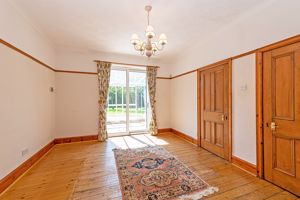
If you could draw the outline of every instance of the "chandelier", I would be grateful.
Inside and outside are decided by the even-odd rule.
[[[149,58],[153,55],[155,55],[157,51],[161,51],[167,43],[167,38],[165,34],[164,33],[160,34],[158,41],[154,41],[155,35],[154,28],[150,25],[149,20],[149,16],[151,9],[152,11],[152,6],[148,5],[144,7],[147,13],[147,27],[145,31],[146,41],[141,41],[138,36],[137,34],[133,34],[131,38],[131,43],[134,47],[135,50],[139,51],[141,55],[145,55]]]

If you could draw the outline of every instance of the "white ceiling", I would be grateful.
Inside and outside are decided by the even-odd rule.
[[[143,6],[150,3],[153,7],[150,17],[150,23],[154,28],[157,34],[164,33],[168,36],[169,43],[164,51],[160,53],[159,58],[171,58],[176,56],[185,49],[190,47],[193,43],[204,41],[212,34],[241,16],[266,0],[155,0],[151,1],[143,0],[13,0],[24,13],[30,18],[39,29],[44,32],[55,45],[73,48],[105,52],[110,52],[137,55],[130,43],[130,38],[132,33],[138,33],[142,38],[146,25],[146,13]]]

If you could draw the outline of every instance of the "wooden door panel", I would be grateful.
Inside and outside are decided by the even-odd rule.
[[[211,123],[208,121],[204,121],[204,131],[205,129],[204,134],[204,139],[208,142],[212,141],[211,140]]]
[[[218,112],[223,113],[224,111],[224,71],[222,68],[222,70],[214,72],[214,92],[215,96],[214,101],[214,112]]]
[[[215,123],[215,137],[214,137],[215,139],[214,144],[222,148],[224,147],[224,127],[223,123]]]
[[[296,43],[294,44],[263,53],[263,104],[264,122],[265,126],[264,131],[264,175],[266,179],[300,196],[300,43]],[[274,122],[276,126],[272,128]]]
[[[203,101],[204,99],[204,110],[207,111],[211,111],[211,84],[210,73],[204,73],[203,76],[203,87],[204,85],[203,89],[204,95]]]
[[[295,162],[294,155],[295,147],[294,143],[295,141],[296,140],[279,137],[274,136],[273,139],[273,145],[274,149],[273,158],[273,169],[279,171],[283,173],[285,173],[290,176],[295,176]]]
[[[203,120],[217,122],[223,123],[222,118],[223,113],[213,112],[209,112],[205,111],[205,115],[203,116]]]
[[[228,63],[227,63],[211,69],[201,72],[201,106],[201,121],[200,125],[201,129],[201,146],[206,149],[226,159],[229,159],[229,135],[228,126],[229,128],[227,117],[229,108],[228,101]]]
[[[272,102],[273,107],[272,108],[272,114],[273,118],[279,119],[290,120],[294,120],[294,65],[293,63],[294,57],[292,53],[281,55],[273,58],[272,63],[272,75],[273,73],[272,82],[272,89],[273,93]]]

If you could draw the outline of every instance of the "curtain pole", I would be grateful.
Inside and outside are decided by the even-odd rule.
[[[138,64],[124,63],[119,62],[105,61],[99,60],[95,60],[93,61],[97,63],[104,62],[114,64],[126,65],[130,66],[141,67],[145,67],[145,68],[149,66],[150,67],[161,68],[158,66],[146,65]]]

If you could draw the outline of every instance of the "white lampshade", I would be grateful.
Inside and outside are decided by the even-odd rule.
[[[167,37],[163,32],[161,35],[160,33],[159,40],[159,44],[163,45],[167,44]]]
[[[154,28],[150,25],[148,25],[146,29],[145,34],[147,38],[151,38],[155,37],[155,35]]]
[[[131,40],[131,44],[135,45],[140,43],[140,40],[137,34],[132,34]]]

